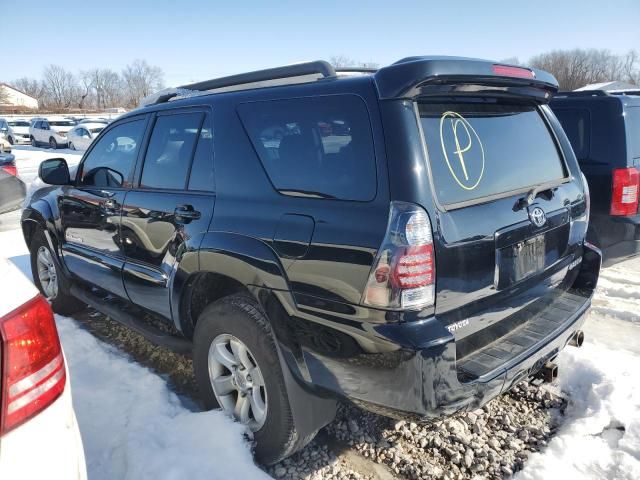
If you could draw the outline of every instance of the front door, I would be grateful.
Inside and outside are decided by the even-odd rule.
[[[132,173],[143,137],[146,125],[146,115],[113,126],[86,155],[78,170],[75,185],[66,188],[60,200],[60,212],[63,235],[62,248],[64,261],[71,273],[83,280],[117,295],[126,297],[122,281],[122,268],[124,260],[120,237],[120,219],[122,206],[127,190],[131,184]]]
[[[212,132],[209,115],[200,110],[189,109],[157,114],[144,161],[135,178],[141,178],[136,188],[126,194],[121,222],[122,243],[126,257],[123,279],[127,294],[133,303],[159,314],[168,319],[172,319],[169,290],[174,270],[184,253],[198,248],[203,234],[208,228],[214,207]]]

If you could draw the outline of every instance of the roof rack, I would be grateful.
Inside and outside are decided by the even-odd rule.
[[[335,68],[335,72],[338,73],[374,73],[378,71],[378,69],[377,68],[365,67],[337,67],[339,68]]]
[[[582,97],[605,96],[609,96],[609,92],[602,90],[583,90],[579,91],[560,91],[554,96],[559,97]]]
[[[332,65],[325,61],[319,60],[260,70],[212,79],[185,85],[175,88],[170,88],[151,95],[141,101],[141,107],[166,102],[177,97],[186,97],[199,95],[195,92],[205,92],[213,90],[229,91],[280,85],[294,83],[301,83],[318,80],[318,77],[323,78],[336,77],[336,71]]]

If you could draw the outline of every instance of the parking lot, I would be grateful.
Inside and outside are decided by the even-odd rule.
[[[90,308],[70,318],[56,317],[70,369],[75,406],[85,446],[89,475],[91,479],[247,478],[359,478],[500,478],[514,474],[522,479],[572,478],[640,478],[640,294],[640,258],[604,270],[585,329],[586,341],[582,349],[568,348],[559,356],[559,380],[551,386],[526,385],[496,399],[482,409],[426,425],[388,420],[347,405],[341,407],[337,419],[320,433],[317,439],[293,457],[265,470],[254,465],[244,428],[219,412],[200,412],[190,360],[158,347]],[[0,251],[30,276],[28,253],[19,229],[19,211],[0,217]],[[77,152],[17,146],[14,150],[19,176],[29,185],[36,179],[39,162],[52,156],[66,158],[70,165],[76,165],[82,156]]]

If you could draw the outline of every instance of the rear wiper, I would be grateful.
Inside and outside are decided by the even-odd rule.
[[[287,195],[314,198],[332,199],[336,199],[336,197],[325,193],[314,191],[295,189],[280,189],[279,192]]]
[[[536,186],[529,190],[525,196],[519,199],[515,206],[515,210],[520,210],[529,206],[533,203],[539,194],[548,191],[550,194],[550,198],[552,198],[555,187],[551,186],[547,184],[542,184]]]

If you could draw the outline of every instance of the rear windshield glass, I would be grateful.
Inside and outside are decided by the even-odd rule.
[[[626,109],[626,122],[627,136],[629,140],[629,149],[631,158],[637,161],[634,161],[634,165],[640,165],[640,107],[631,107]]]
[[[456,204],[529,187],[564,178],[565,172],[558,150],[548,127],[535,106],[520,104],[509,104],[484,101],[457,103],[421,103],[419,109],[434,183],[439,201],[446,205]]]
[[[251,140],[275,188],[282,193],[296,195],[307,195],[319,198],[333,198],[347,200],[368,201],[376,196],[376,167],[370,122],[366,106],[360,98],[354,95],[334,95],[332,96],[266,101],[239,105],[238,111]]]

